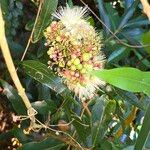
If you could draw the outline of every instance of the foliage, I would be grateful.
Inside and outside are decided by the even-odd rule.
[[[13,128],[8,131],[4,129],[1,134],[1,121],[0,124],[0,143],[3,147],[3,139],[7,140],[13,137],[17,138],[21,144],[17,150],[37,149],[48,150],[66,150],[69,144],[73,149],[90,148],[97,150],[138,150],[150,148],[150,138],[149,134],[150,128],[150,122],[149,118],[150,108],[150,71],[150,53],[149,26],[150,22],[142,12],[141,4],[139,0],[127,0],[115,3],[114,1],[109,2],[104,0],[86,1],[89,6],[94,7],[93,12],[101,18],[100,22],[94,14],[90,13],[89,21],[103,37],[103,46],[102,50],[106,57],[105,69],[100,71],[89,72],[107,83],[104,86],[97,89],[97,94],[94,98],[89,100],[84,103],[71,91],[67,87],[62,81],[52,70],[47,67],[48,56],[47,55],[47,48],[44,44],[45,40],[43,36],[43,32],[53,19],[52,14],[60,4],[65,6],[65,1],[52,0],[36,1],[4,0],[0,0],[4,18],[5,20],[6,34],[8,41],[20,79],[24,87],[32,105],[38,112],[36,118],[46,126],[50,125],[49,128],[41,129],[39,132],[27,131],[29,124],[28,120],[19,121],[18,125],[14,122]],[[26,109],[10,78],[6,69],[0,52],[0,112],[8,107],[10,113],[15,113],[15,116],[26,116]],[[20,61],[27,42],[29,42],[30,46],[24,61]],[[79,1],[68,0],[68,4],[73,8],[73,5],[84,5]],[[36,15],[40,6],[41,7],[39,15]],[[29,36],[32,31],[32,37]]]

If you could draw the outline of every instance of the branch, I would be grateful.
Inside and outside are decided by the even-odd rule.
[[[82,149],[80,150],[90,150],[90,148],[88,148],[82,147],[82,148],[74,141],[70,138],[66,136],[65,136],[62,134],[56,135],[56,133],[52,131],[48,131],[48,134],[47,132],[46,137],[50,137],[49,136],[53,138],[63,142],[67,144],[72,146],[73,147],[77,148],[78,150]]]
[[[148,0],[141,0],[141,2],[143,6],[143,11],[147,16],[149,19],[150,21],[150,3],[149,5]]]
[[[0,45],[2,52],[3,56],[5,60],[6,65],[12,79],[18,92],[18,93],[22,99],[27,109],[28,113],[29,117],[30,115],[30,120],[34,122],[35,118],[34,115],[35,117],[36,112],[32,107],[30,102],[25,92],[25,90],[22,85],[16,72],[15,68],[11,55],[8,45],[6,38],[5,31],[5,23],[3,19],[1,8],[1,5],[0,8]]]

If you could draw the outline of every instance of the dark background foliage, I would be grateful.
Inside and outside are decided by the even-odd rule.
[[[98,91],[98,95],[94,100],[90,102],[89,106],[92,116],[90,116],[86,113],[81,117],[80,115],[83,109],[80,100],[60,82],[60,79],[53,74],[47,67],[48,57],[46,53],[47,49],[44,45],[45,40],[42,35],[43,30],[49,25],[52,19],[50,14],[57,5],[57,0],[52,2],[45,0],[45,4],[42,9],[40,18],[37,23],[41,24],[42,15],[46,15],[46,9],[48,12],[43,26],[37,25],[34,31],[33,37],[23,62],[20,61],[29,39],[38,10],[39,2],[23,0],[0,0],[5,22],[6,34],[8,42],[14,62],[18,71],[19,76],[33,107],[38,111],[37,117],[41,122],[58,125],[62,120],[67,123],[74,120],[67,129],[62,129],[57,126],[53,128],[62,130],[71,135],[76,131],[75,139],[84,147],[88,148],[93,147],[97,150],[133,150],[136,143],[136,147],[142,146],[142,141],[137,143],[137,137],[142,125],[141,121],[145,113],[150,100],[148,96],[142,93],[134,93],[117,88],[108,84]],[[102,50],[105,55],[107,60],[105,66],[108,69],[123,67],[132,67],[137,68],[143,71],[150,71],[150,47],[142,46],[150,43],[150,36],[149,27],[150,23],[146,16],[142,11],[142,6],[139,0],[136,1],[132,0],[119,1],[113,0],[85,0],[85,2],[97,16],[99,16],[104,25],[97,19],[93,13],[89,13],[90,17],[89,21],[103,37],[103,46]],[[58,139],[54,136],[55,134],[48,131],[42,130],[38,132],[32,132],[28,133],[24,131],[29,125],[29,121],[15,122],[12,116],[17,115],[26,115],[26,108],[19,97],[7,70],[1,52],[0,53],[0,146],[2,150],[11,149],[18,147],[19,150],[49,150],[66,150],[68,146],[65,142]],[[84,6],[80,0],[68,1],[69,4]],[[65,0],[58,0],[58,6],[67,4]],[[150,149],[150,142],[149,137],[144,147]],[[108,28],[114,33],[117,38],[109,32]],[[39,28],[42,28],[42,32],[39,34]],[[149,133],[149,127],[144,131]],[[133,137],[131,137],[131,131],[134,132]],[[149,120],[147,120],[147,125],[149,125]],[[83,125],[89,125],[89,128]],[[41,73],[36,75],[36,72]],[[40,77],[42,73],[42,78]]]

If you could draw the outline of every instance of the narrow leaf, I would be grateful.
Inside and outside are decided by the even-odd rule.
[[[16,90],[17,89],[15,89],[10,85],[6,82],[4,80],[0,79],[0,83],[4,89],[4,93],[7,97],[8,99],[11,103],[14,109],[17,113],[21,115],[26,114],[26,108],[23,102],[22,101],[21,97],[19,96]]]
[[[97,0],[98,2],[99,13],[102,20],[109,29],[111,29],[111,25],[110,20],[107,13],[105,8],[104,5],[104,1],[102,0]],[[104,28],[107,36],[108,34],[109,36],[109,33],[107,29],[106,28],[105,26]]]
[[[51,69],[47,68],[47,66],[46,65],[41,63],[37,61],[28,60],[23,62],[23,66],[27,74],[34,78],[34,79],[47,86],[58,93],[60,93],[65,89],[65,85],[62,84],[62,80],[59,77],[55,76],[55,75]]]
[[[33,36],[33,42],[36,43],[42,36],[44,30],[52,20],[51,19],[51,14],[56,10],[58,2],[58,0],[44,0],[42,6],[40,14],[36,25],[35,28]]]
[[[53,90],[58,94],[61,94],[62,98],[63,96],[64,98],[69,100],[76,104],[78,103],[73,99],[73,98],[70,91],[68,89],[62,82],[61,78],[60,78],[54,74],[55,73],[44,64],[38,61],[28,60],[29,61],[24,61],[22,64],[25,71],[28,75],[37,81],[48,87]]]
[[[148,137],[150,130],[150,121],[149,117],[150,113],[150,103],[147,109],[146,114],[145,113],[143,124],[140,132],[138,136],[138,138],[136,142],[134,150],[140,150],[144,149],[144,146]]]
[[[104,132],[102,123],[102,119],[104,114],[105,108],[105,99],[104,95],[102,96],[96,100],[96,102],[92,109],[92,124],[93,122],[92,130],[92,134],[93,146],[96,146],[99,141],[100,140],[102,139],[104,134],[102,133]]]
[[[142,35],[142,40],[143,44],[146,44],[144,45],[149,44],[150,44],[150,31],[145,33]],[[150,54],[150,47],[145,47],[146,51]],[[150,21],[149,20],[149,22],[150,22]]]
[[[63,144],[63,143],[50,138],[48,138],[40,142],[31,142],[23,145],[22,147],[18,148],[18,150],[48,150],[46,149],[51,150],[59,150],[66,144]]]
[[[135,0],[137,1],[134,1],[130,7],[126,10],[122,17],[122,18],[118,27],[119,29],[123,27],[129,20],[133,15],[134,12],[136,8],[139,3],[139,0]]]

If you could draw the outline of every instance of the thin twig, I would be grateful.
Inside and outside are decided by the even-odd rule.
[[[87,103],[84,102],[84,105],[82,101],[83,107],[83,108],[80,115],[80,119],[82,119],[83,116],[85,111],[88,111],[89,116],[91,116],[91,112],[89,111],[88,106],[92,100],[92,99],[87,102],[89,103]],[[77,132],[75,130],[72,136],[74,138],[75,137]],[[70,150],[71,145],[69,145],[67,149],[68,150]],[[86,104],[86,108],[85,106]]]
[[[31,42],[32,42],[32,38],[34,33],[35,27],[37,23],[38,19],[41,9],[43,2],[43,0],[42,1],[41,0],[38,8],[38,11],[36,17],[33,28],[30,35],[29,39],[24,52],[21,58],[21,61],[23,61],[27,52]]]
[[[96,18],[102,25],[106,27],[106,28],[113,36],[114,37],[115,37],[118,42],[123,45],[127,47],[133,48],[137,48],[150,47],[150,44],[144,45],[131,45],[124,42],[120,40],[118,36],[117,36],[115,32],[114,34],[112,30],[111,32],[111,29],[98,17],[94,11],[92,11],[92,10],[83,0],[79,0],[84,4],[82,5],[85,5],[89,10]]]

